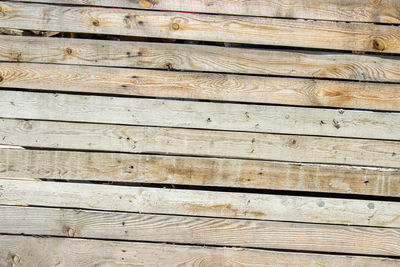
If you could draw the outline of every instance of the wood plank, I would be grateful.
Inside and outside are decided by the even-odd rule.
[[[33,30],[106,34],[195,40],[272,45],[283,46],[294,46],[316,48],[396,53],[400,53],[400,30],[397,26],[324,21],[308,21],[302,20],[216,15],[195,14],[122,9],[79,7],[71,7],[52,5],[10,2],[3,1],[0,6],[3,14],[0,18],[0,27],[9,27]]]
[[[101,210],[164,214],[185,215],[232,218],[255,219],[297,222],[326,223],[365,226],[380,226],[396,228],[400,227],[400,202],[360,200],[350,199],[306,197],[264,194],[226,192],[138,187],[80,183],[32,181],[0,179],[0,205],[24,205],[59,207],[68,207]]]
[[[0,206],[0,233],[48,236],[121,240],[134,241],[165,242],[183,244],[191,244],[246,247],[270,249],[277,249],[326,252],[396,256],[400,255],[400,229],[395,229],[368,227],[357,227],[330,225],[295,223],[276,222],[253,220],[222,219],[198,217],[155,215],[77,210],[22,207],[12,207]]]
[[[4,63],[0,64],[0,88],[21,88],[26,89],[94,93],[124,95],[198,99],[247,102],[309,106],[317,106],[400,111],[400,84],[383,84],[307,79],[250,76],[223,74],[183,72],[173,72],[153,70],[64,65],[21,63]]]
[[[60,179],[123,182],[174,184],[249,188],[283,190],[307,191],[388,196],[400,197],[400,169],[372,168],[334,165],[296,164],[281,162],[275,162],[248,160],[239,160],[146,155],[134,155],[115,153],[74,152],[60,151],[47,151],[0,149],[0,177]]]
[[[386,113],[366,111],[300,108],[292,107],[231,104],[153,99],[126,98],[99,96],[89,96],[9,91],[0,91],[0,117],[7,118],[34,119],[117,124],[194,128],[205,129],[278,133],[329,136],[334,136],[400,140],[400,113]]]
[[[391,0],[371,1],[367,0],[343,1],[331,0],[327,1],[315,0],[300,0],[292,2],[276,0],[265,1],[253,0],[242,0],[238,1],[220,0],[216,1],[196,0],[160,0],[156,1],[146,0],[140,0],[136,1],[128,0],[114,0],[111,2],[107,0],[11,0],[16,1],[61,4],[88,5],[131,8],[180,11],[225,14],[290,18],[316,19],[340,21],[351,21],[374,22],[400,24],[400,3],[395,0]]]
[[[319,52],[307,52],[284,50],[251,49],[202,45],[120,41],[62,38],[0,36],[0,60],[6,61],[23,62],[52,63],[147,68],[233,73],[277,75],[287,76],[344,79],[364,81],[400,82],[400,68],[398,59],[394,57],[382,56]],[[316,86],[323,88],[328,87],[329,82],[315,80]],[[339,86],[343,94],[346,87],[336,83],[335,87],[331,86],[331,90]],[[384,86],[375,84],[381,93]],[[360,86],[359,82],[346,85],[349,86]],[[306,81],[297,79],[297,85]],[[276,79],[269,79],[268,85]],[[169,75],[167,72],[162,75]]]
[[[339,266],[348,267],[357,266],[361,267],[376,266],[395,267],[399,265],[399,260],[386,258],[351,256],[280,252],[264,250],[224,248],[215,248],[162,244],[155,244],[135,242],[126,242],[63,238],[45,237],[13,236],[0,235],[0,265],[19,264],[18,266],[40,266],[44,267],[63,266],[77,267],[82,266],[94,267],[101,266],[181,266],[200,266],[208,267],[223,266],[227,267],[242,266],[257,266],[261,267],[284,266]]]
[[[400,168],[400,142],[375,140],[287,135],[235,132],[167,128],[97,124],[5,119],[0,119],[0,144],[59,149],[92,150],[138,153],[183,155],[191,155],[213,157],[258,159],[315,163],[326,163]]]

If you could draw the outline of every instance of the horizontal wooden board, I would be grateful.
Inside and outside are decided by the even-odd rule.
[[[400,229],[395,229],[368,227],[357,227],[313,224],[273,222],[254,220],[221,219],[183,216],[150,215],[142,214],[90,211],[63,209],[57,209],[22,207],[10,207],[0,206],[0,233],[15,234],[105,239],[137,241],[180,243],[178,244],[191,244],[246,247],[270,249],[279,249],[309,251],[396,256],[400,255]]]
[[[15,236],[0,235],[0,265],[7,266],[14,264],[23,267],[37,266],[46,267],[60,266],[64,267],[69,266],[73,267],[84,266],[92,267],[105,266],[173,266],[180,267],[201,266],[208,267],[223,266],[227,267],[250,266],[268,267],[285,266],[296,266],[300,267],[309,266],[336,266],[350,267],[357,266],[361,267],[374,266],[396,267],[400,264],[399,260],[393,259],[370,257],[313,254],[280,252],[264,250],[225,248],[211,248],[205,247],[133,242],[126,242],[63,238],[45,237]]]
[[[26,147],[35,147],[59,149],[90,150],[95,150],[136,153],[187,155],[234,158],[242,158],[317,163],[347,164],[400,168],[400,142],[362,139],[334,138],[307,136],[269,134],[254,133],[217,131],[135,126],[110,125],[106,124],[75,123],[8,119],[0,119],[0,145],[14,145]]]
[[[83,208],[87,209],[166,214],[203,216],[269,220],[299,222],[326,223],[351,225],[370,226],[400,227],[399,202],[309,197],[264,194],[223,192],[196,190],[168,189],[94,184],[78,183],[33,181],[0,179],[0,205],[24,205]]]
[[[342,21],[359,21],[363,22],[400,23],[400,3],[395,0],[391,0],[371,1],[367,0],[343,1],[331,0],[327,1],[315,0],[305,0],[289,1],[271,0],[267,1],[253,0],[241,0],[237,1],[221,0],[216,1],[196,0],[160,0],[156,1],[148,0],[114,0],[111,2],[107,0],[11,0],[16,1],[63,4],[86,5],[132,8],[194,12],[212,13],[257,16],[314,19]]]
[[[0,64],[0,88],[22,88],[26,89],[94,93],[124,95],[197,99],[278,104],[351,108],[400,111],[400,84],[384,84],[289,78],[267,77],[205,73],[175,72],[152,70],[82,66],[22,63],[4,63]]]
[[[309,52],[282,50],[254,49],[185,44],[99,40],[67,38],[60,38],[5,36],[0,35],[0,60],[6,61],[23,62],[50,63],[129,67],[217,72],[251,74],[278,75],[319,78],[344,79],[364,81],[400,82],[400,63],[396,57],[319,52]],[[331,91],[340,86],[340,90],[344,95],[347,87],[363,87],[358,83],[352,83],[345,86],[335,83],[335,87],[329,86],[330,82],[315,80],[315,86],[322,88],[329,87]],[[379,92],[383,92],[383,85],[374,84]],[[306,80],[296,80],[297,86],[302,83],[306,83]],[[272,84],[277,79],[269,79],[268,84]],[[163,76],[170,75],[164,72]],[[41,69],[37,65],[35,69]]]
[[[400,140],[400,113],[386,113],[365,111],[299,108],[292,107],[231,104],[153,99],[126,98],[99,96],[89,96],[58,94],[9,91],[0,91],[0,117],[9,118],[51,120],[136,125],[195,128],[206,129],[294,134],[351,137]]]
[[[278,162],[205,158],[145,155],[134,155],[114,153],[75,152],[2,149],[0,153],[0,177],[61,179],[72,180],[84,180],[118,182],[151,183],[215,186],[283,190],[308,191],[388,196],[400,197],[400,169],[373,168],[331,165],[297,164]]]
[[[47,31],[92,33],[179,39],[272,45],[347,50],[400,53],[400,30],[397,26],[324,21],[308,21],[302,20],[216,15],[195,14],[167,12],[105,8],[73,7],[40,4],[7,2],[3,1],[0,6],[2,13],[0,20],[0,27]]]

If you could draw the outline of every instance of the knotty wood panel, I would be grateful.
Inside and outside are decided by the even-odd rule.
[[[400,142],[360,139],[338,138],[251,133],[198,130],[169,128],[131,126],[79,123],[0,119],[0,144],[33,147],[85,150],[96,150],[137,153],[187,155],[274,160],[302,162],[348,164],[373,166],[392,167],[396,168],[400,167]]]
[[[26,234],[31,235],[77,237],[103,239],[158,242],[166,242],[184,244],[194,244],[279,249],[349,253],[395,256],[400,255],[400,229],[377,228],[371,227],[357,227],[315,224],[293,223],[229,219],[204,218],[198,217],[155,215],[124,213],[40,208],[4,207],[0,206],[0,229],[2,233],[13,234]]]
[[[296,105],[370,109],[395,110],[400,111],[400,84],[383,84],[288,78],[264,77],[222,74],[158,71],[134,69],[81,66],[20,63],[0,63],[0,86],[4,88],[21,88],[38,90],[65,91],[125,95],[200,99]]]
[[[153,188],[120,186],[78,183],[31,181],[0,179],[0,204],[7,205],[25,205],[82,208],[101,210],[112,210],[145,213],[171,214],[220,217],[302,222],[328,223],[352,225],[396,227],[400,227],[399,202],[379,201],[291,196],[281,195],[222,192],[209,191]]]
[[[344,79],[367,81],[400,82],[400,64],[398,59],[394,57],[318,52],[313,53],[297,51],[236,48],[215,46],[163,43],[93,40],[87,39],[5,36],[0,35],[0,60],[6,61],[23,62],[52,63],[127,67],[202,71],[231,73],[279,75],[305,77]],[[322,88],[327,87],[329,83],[317,80],[313,81]],[[336,84],[344,95],[346,87]],[[383,86],[374,84],[378,90],[382,91]],[[359,84],[351,83],[348,87],[360,86]],[[270,78],[268,84],[278,80]],[[297,80],[298,84],[307,82],[303,80]],[[163,76],[170,75],[164,72]],[[34,69],[40,69],[39,65]]]
[[[393,23],[400,23],[400,3],[395,0],[386,0],[374,1],[364,0],[346,1],[328,0],[323,1],[319,0],[299,0],[293,1],[271,0],[267,1],[253,0],[242,0],[238,1],[222,0],[209,1],[207,0],[161,0],[154,1],[150,0],[114,0],[111,2],[107,0],[12,0],[16,1],[51,3],[88,5],[148,9],[214,13],[241,15],[260,16],[293,18],[316,19],[340,21],[357,21],[370,22]]]
[[[399,265],[399,260],[371,257],[325,255],[302,253],[287,253],[264,250],[224,248],[212,248],[193,246],[180,246],[176,245],[110,241],[45,237],[13,236],[0,235],[0,265],[5,266],[16,264],[20,266],[38,266],[47,267],[60,266],[64,267],[69,266],[75,267],[86,266],[90,267],[107,266],[161,266],[194,266],[214,267],[219,266],[257,266],[264,267],[287,266],[296,266],[300,267],[321,265],[330,266],[340,265],[344,267],[361,266],[377,266],[394,267]]]
[[[102,181],[123,182],[150,183],[178,184],[269,189],[362,194],[369,195],[400,196],[400,169],[394,169],[358,167],[354,166],[322,165],[262,161],[183,157],[144,155],[132,155],[115,153],[72,152],[60,151],[39,151],[4,149],[0,151],[0,177],[15,177]]]
[[[0,91],[0,117],[13,118],[89,122],[117,124],[178,127],[259,132],[353,137],[400,140],[400,113],[387,113],[364,111],[300,108],[276,106],[265,106],[170,100],[127,98],[38,93],[7,91]]]
[[[291,46],[347,50],[400,53],[400,29],[396,26],[323,21],[306,21],[302,20],[216,15],[193,14],[183,13],[103,8],[75,7],[9,2],[1,2],[2,15],[0,19],[0,27],[6,27],[23,29],[68,32],[79,32],[167,38],[224,42],[245,43],[286,46]]]

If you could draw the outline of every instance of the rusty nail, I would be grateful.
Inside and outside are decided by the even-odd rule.
[[[172,29],[175,30],[179,30],[180,27],[178,23],[173,23],[172,25]]]

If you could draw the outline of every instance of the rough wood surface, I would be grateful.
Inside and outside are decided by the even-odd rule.
[[[184,101],[153,99],[127,98],[99,96],[89,96],[9,91],[0,91],[0,117],[7,118],[35,119],[117,124],[174,127],[184,127],[188,128],[276,133],[365,138],[396,140],[400,140],[400,113],[387,113],[364,111],[325,109],[315,109],[295,107],[267,106]]]
[[[267,1],[255,0],[241,0],[237,1],[223,0],[161,0],[154,1],[152,0],[114,0],[111,2],[108,0],[11,0],[14,1],[35,2],[44,3],[67,4],[103,6],[146,9],[163,10],[227,14],[291,18],[315,19],[341,21],[356,21],[369,22],[392,23],[396,24],[400,23],[400,3],[395,0],[385,0],[377,1],[361,0],[347,1],[327,0],[323,1],[319,0],[299,0],[293,1],[271,0]]]
[[[372,168],[349,166],[305,164],[248,160],[239,160],[148,155],[134,155],[115,153],[74,152],[60,151],[45,151],[2,149],[0,153],[0,177],[60,179],[145,183],[177,184],[268,189],[324,192],[372,195],[393,196],[400,197],[400,169]]]
[[[319,106],[400,111],[400,84],[353,82],[290,78],[266,77],[208,73],[173,72],[153,70],[64,65],[21,63],[4,63],[0,64],[0,88],[21,88],[26,89],[94,93],[124,95],[215,100],[310,106]]]
[[[318,48],[393,53],[400,53],[400,30],[398,26],[360,23],[354,23],[323,21],[311,21],[286,19],[217,15],[194,14],[170,12],[101,8],[79,7],[70,7],[54,5],[10,2],[1,2],[0,6],[2,13],[0,20],[0,27],[12,27],[22,29],[67,32],[76,32],[166,38],[256,44]]]
[[[190,155],[214,157],[239,158],[289,161],[309,163],[326,163],[400,168],[400,142],[362,139],[338,138],[307,136],[269,134],[186,129],[116,125],[23,120],[11,119],[0,119],[0,144],[7,145],[16,145],[26,147],[33,147],[84,150],[94,150],[139,153],[184,155]]]
[[[224,219],[178,216],[152,215],[127,213],[82,211],[82,210],[17,207],[0,207],[0,232],[7,234],[18,234],[48,236],[55,236],[119,240],[159,242],[167,242],[171,243],[228,246],[309,251],[396,256],[400,255],[400,229],[395,229],[368,227],[358,227],[312,224],[276,222],[253,220]]]
[[[93,184],[15,180],[0,179],[0,205],[23,205],[82,208],[100,210],[106,210],[147,213],[186,215],[233,218],[255,219],[300,222],[326,223],[367,226],[380,226],[400,228],[400,202],[378,201],[347,199],[307,197],[280,195],[223,192],[196,190],[168,189]]]
[[[79,239],[44,237],[12,236],[0,235],[0,266],[14,266],[29,267],[33,266],[50,267],[78,267],[85,266],[89,267],[122,266],[147,266],[154,267],[158,266],[193,267],[213,267],[217,266],[230,267],[293,267],[302,267],[306,266],[315,267],[322,266],[361,267],[376,266],[395,267],[400,264],[399,260],[374,257],[346,256],[302,253],[288,253],[263,250],[227,248],[209,248],[205,247],[131,242],[125,242]]]
[[[307,52],[284,50],[253,49],[198,45],[164,43],[94,40],[87,39],[4,36],[0,36],[0,60],[6,61],[23,62],[52,63],[147,68],[215,72],[253,74],[280,75],[302,77],[345,79],[365,81],[400,82],[400,63],[396,57],[319,52]],[[315,83],[321,88],[327,87],[329,83],[316,80]],[[360,86],[359,84],[351,83],[349,87]],[[375,84],[381,92],[383,87]],[[340,86],[343,94],[346,87]],[[306,83],[302,79],[296,83]],[[269,78],[269,83],[274,80]],[[336,83],[337,87],[342,83]],[[164,72],[164,76],[169,74]]]

